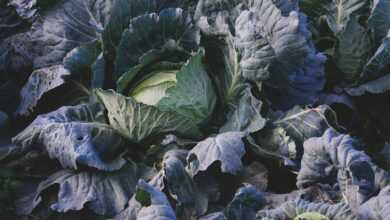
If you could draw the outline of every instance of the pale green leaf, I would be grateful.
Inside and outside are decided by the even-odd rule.
[[[197,137],[201,136],[199,130],[195,124],[190,120],[181,116],[174,112],[166,111],[162,111],[155,107],[136,102],[132,97],[126,97],[111,90],[106,91],[98,89],[94,90],[94,94],[102,103],[106,107],[108,114],[109,124],[131,140],[137,142],[141,141],[152,136],[160,135],[166,133],[177,133],[177,134],[189,137]]]
[[[158,107],[162,110],[176,112],[184,117],[192,120],[197,123],[205,122],[212,115],[216,102],[216,96],[213,85],[206,71],[203,59],[204,59],[204,52],[200,52],[195,55],[180,69],[176,75],[176,79],[177,81],[175,86],[167,89],[166,94],[158,103]]]

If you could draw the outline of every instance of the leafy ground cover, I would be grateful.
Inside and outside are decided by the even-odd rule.
[[[390,14],[390,0],[49,0],[0,0],[0,219],[147,220],[307,220],[390,219]]]

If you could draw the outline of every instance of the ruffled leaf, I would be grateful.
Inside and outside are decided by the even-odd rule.
[[[238,41],[237,45],[242,51],[242,57],[240,63],[243,73],[244,78],[255,81],[269,79],[270,75],[269,70],[271,64],[276,62],[281,64],[287,69],[293,70],[302,65],[308,52],[308,48],[305,30],[301,26],[299,15],[296,11],[291,11],[288,16],[283,16],[281,11],[273,1],[266,0],[254,1],[252,6],[249,11],[242,12],[236,22],[236,29]]]

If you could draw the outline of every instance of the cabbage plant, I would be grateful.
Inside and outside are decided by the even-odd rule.
[[[0,0],[0,195],[0,219],[45,219],[192,220],[269,220],[388,219],[390,204],[389,190],[390,96],[390,0],[89,0]]]

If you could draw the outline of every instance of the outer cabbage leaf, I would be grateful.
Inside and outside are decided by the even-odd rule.
[[[363,80],[368,81],[366,80],[374,79],[383,75],[385,70],[386,72],[386,68],[390,66],[390,28],[389,30],[386,37],[384,38],[382,43],[376,51],[374,55],[369,59],[363,70],[363,75],[362,73]]]
[[[291,137],[287,135],[287,133],[285,129],[281,127],[266,127],[256,135],[256,139],[254,140],[249,139],[250,141],[250,145],[252,149],[256,154],[277,159],[282,159],[287,164],[292,165],[292,159],[297,159],[297,145]]]
[[[139,63],[139,58],[152,50],[176,50],[180,48],[190,51],[200,42],[197,36],[197,31],[195,31],[190,18],[188,16],[182,9],[176,8],[163,9],[159,14],[153,13],[142,15],[134,18],[130,20],[129,28],[124,31],[119,46],[118,44],[117,55],[115,59],[115,72],[116,78],[118,78],[132,67]],[[127,76],[127,78],[133,78],[135,76]]]
[[[104,86],[105,78],[106,80],[105,69],[106,65],[103,57],[103,53],[100,53],[99,55],[91,67],[92,74],[91,85],[92,88],[101,88]]]
[[[371,13],[368,19],[368,26],[373,29],[374,29],[376,37],[379,40],[386,36],[390,27],[390,17],[388,16],[390,13],[390,1],[388,0],[373,0],[373,5],[371,9]]]
[[[229,220],[251,220],[255,219],[256,211],[260,209],[266,202],[263,194],[258,191],[254,186],[250,185],[244,185],[243,187],[239,188],[234,196],[233,200],[228,204],[224,211],[225,218]]]
[[[195,137],[201,136],[200,132],[196,125],[190,120],[181,116],[174,112],[162,111],[155,107],[136,102],[133,98],[121,95],[111,90],[106,91],[98,89],[93,92],[94,94],[106,108],[108,112],[109,124],[131,140],[136,142],[140,142],[146,138],[156,135],[160,135],[166,133],[177,133],[184,136]]]
[[[299,6],[302,11],[312,20],[315,21],[321,16],[326,14],[327,13],[330,1],[314,0],[299,0]]]
[[[10,0],[8,4],[14,7],[17,12],[21,18],[22,17],[24,19],[29,19],[34,18],[37,14],[38,8],[37,10],[37,5],[38,1],[36,0]]]
[[[389,90],[390,90],[390,75],[387,75],[368,82],[352,88],[347,88],[346,91],[349,95],[354,96],[361,96],[365,94],[371,93],[372,94],[379,94],[384,93]]]
[[[390,187],[388,186],[387,186],[381,190],[377,196],[373,197],[361,206],[359,208],[358,212],[358,216],[362,219],[387,219],[390,214],[390,208],[389,210],[390,202]]]
[[[265,81],[265,91],[275,108],[282,109],[287,109],[297,104],[307,104],[316,102],[325,83],[324,74],[324,66],[326,58],[321,53],[317,53],[311,42],[311,35],[306,26],[307,24],[305,15],[299,13],[294,2],[282,0],[283,1],[254,1],[250,11],[244,11],[236,21],[236,44],[241,54],[240,64],[244,78],[251,80],[259,84],[261,81]]]
[[[82,74],[86,72],[91,71],[91,67],[101,52],[101,47],[100,42],[96,41],[90,43],[84,44],[70,51],[64,58],[63,63],[64,67],[68,70],[73,74],[81,75]]]
[[[112,0],[100,0],[96,1],[92,0],[69,0],[59,2],[52,8],[43,12],[37,22],[35,22],[30,32],[26,33],[29,39],[28,40],[32,45],[31,51],[34,51],[34,67],[39,68],[61,63],[66,54],[74,48],[86,43],[92,42],[99,39],[103,28],[109,17],[109,9],[112,3]]]
[[[87,171],[79,172],[68,170],[62,170],[52,175],[47,179],[39,184],[35,192],[30,195],[26,195],[17,202],[17,210],[19,214],[29,214],[41,203],[43,199],[41,195],[44,191],[48,190],[57,184],[59,185],[58,198],[56,202],[51,205],[51,209],[58,212],[64,212],[81,210],[85,207],[91,210],[98,215],[103,215],[108,217],[112,217],[124,209],[127,202],[134,192],[138,180],[142,175],[143,169],[133,164],[127,165],[120,170],[113,172]]]
[[[22,89],[20,93],[21,100],[17,110],[16,109],[16,114],[25,115],[29,115],[30,113],[37,104],[39,100],[44,94],[57,87],[65,83],[64,77],[70,75],[70,72],[65,69],[62,65],[55,65],[53,66],[47,67],[40,69],[34,71],[29,77],[28,81]]]
[[[281,114],[276,114],[272,123],[278,127],[282,127],[286,131],[288,136],[292,137],[297,144],[302,145],[304,141],[312,137],[317,137],[322,136],[326,129],[337,125],[337,120],[335,112],[327,105],[322,105],[315,108],[304,108],[297,106]]]
[[[272,88],[272,85],[264,88],[265,93],[272,103],[272,106],[278,109],[286,110],[293,107],[295,105],[306,105],[318,102],[320,100],[321,94],[325,84],[325,80],[324,67],[326,61],[326,57],[321,53],[317,53],[312,45],[302,67],[300,69],[288,73],[287,78],[288,84],[283,86],[283,84],[281,88]],[[282,79],[277,79],[278,81]],[[267,83],[268,85],[272,83]]]
[[[19,102],[19,92],[20,88],[19,87],[15,81],[6,77],[4,78],[6,79],[0,79],[0,110],[1,110],[9,114],[11,114],[15,111],[18,106]],[[2,77],[6,74],[1,73]]]
[[[249,11],[242,12],[236,22],[236,31],[238,40],[237,45],[242,51],[240,65],[243,70],[243,74],[244,78],[255,81],[268,79],[270,77],[269,68],[272,63],[276,62],[280,64],[285,68],[289,70],[294,70],[302,65],[309,49],[307,44],[306,33],[302,26],[299,15],[296,11],[291,11],[288,16],[283,16],[281,10],[270,0],[254,1]]]
[[[45,9],[52,5],[57,1],[54,0],[10,0],[8,4],[14,7],[17,12],[21,18],[25,19],[34,20],[38,15],[38,11]]]
[[[266,220],[270,219],[275,220],[292,219],[297,216],[304,213],[309,212],[314,212],[319,213],[333,220],[355,220],[356,216],[351,211],[347,204],[343,203],[332,204],[324,203],[312,203],[302,199],[297,199],[294,201],[289,201],[285,203],[274,209],[268,210],[262,210],[257,213],[256,219],[261,220]]]
[[[85,1],[81,0],[69,0],[57,2],[49,10],[41,11],[40,15],[33,24],[30,30],[27,32],[10,37],[20,43],[12,46],[16,49],[27,51],[28,58],[32,60],[34,69],[60,64],[67,53],[74,48],[86,43],[92,42],[100,38],[100,33],[109,15],[109,8],[111,4],[111,0],[103,0],[95,1],[89,0]],[[28,8],[31,4],[41,4],[43,1],[38,2],[34,1],[23,1]]]
[[[225,173],[237,174],[243,167],[241,159],[245,153],[245,145],[242,139],[244,134],[240,132],[227,132],[218,135],[215,137],[210,137],[198,143],[189,153],[187,159],[187,166],[191,175],[194,176],[198,174],[198,172],[205,171],[215,162],[219,161],[221,164],[221,171]]]
[[[207,21],[213,25],[219,22],[215,21],[218,20],[220,16],[225,16],[229,20],[228,23],[229,26],[234,26],[235,19],[238,17],[240,12],[245,8],[247,8],[247,3],[250,1],[244,0],[245,1],[233,0],[219,0],[215,1],[211,0],[200,0],[197,4],[194,16],[195,20],[200,21],[198,20],[207,18]]]
[[[203,63],[203,52],[200,52],[195,55],[180,69],[176,75],[176,85],[167,89],[166,96],[159,101],[157,106],[162,110],[175,112],[197,123],[205,122],[212,114],[216,103],[216,95],[211,80],[206,72],[206,68]]]
[[[57,158],[63,167],[77,169],[77,164],[81,164],[103,170],[116,170],[122,167],[126,161],[120,156],[125,150],[128,143],[124,137],[118,132],[105,123],[103,109],[98,104],[82,104],[82,105],[71,107],[63,107],[53,112],[43,115],[38,116],[26,129],[13,138],[13,142],[21,147],[25,151],[43,148],[42,150],[48,153],[51,158]]]
[[[355,83],[359,77],[362,70],[368,59],[371,48],[371,43],[369,35],[365,29],[358,22],[357,17],[352,17],[354,18],[349,19],[344,31],[339,34],[337,43],[335,48],[335,52],[334,59],[337,67],[341,72],[343,77],[342,78],[348,82],[346,83]]]
[[[305,219],[308,220],[328,220],[330,219],[325,216],[316,212],[306,212],[302,214],[301,214],[293,219],[296,220]]]
[[[269,171],[262,163],[255,161],[244,167],[243,171],[239,174],[239,178],[242,183],[247,183],[252,185],[258,190],[262,191],[266,191],[266,190],[268,186],[268,181]]]
[[[207,33],[206,52],[206,61],[216,85],[219,95],[221,98],[222,109],[227,109],[225,115],[227,120],[220,130],[221,132],[232,131],[255,132],[263,128],[265,121],[260,112],[263,103],[255,97],[252,93],[250,84],[246,83],[242,76],[242,72],[239,66],[239,55],[236,47],[235,46],[234,38],[228,29],[226,22],[222,16],[218,16],[215,25],[211,26],[207,23],[202,23],[203,27],[203,31]],[[207,60],[214,60],[211,62],[207,62]]]
[[[155,12],[157,13],[166,8],[180,7],[186,2],[182,0],[117,0],[113,2],[111,10],[111,15],[108,22],[104,29],[103,36],[104,47],[106,51],[104,52],[108,55],[107,59],[111,60],[115,54],[115,50],[118,46],[121,40],[122,34],[129,26],[131,19],[146,14]]]
[[[9,2],[5,1],[1,1],[0,4],[0,40],[2,40],[17,33],[22,31],[28,27],[28,22],[24,21],[23,19],[19,17],[15,9],[7,4]]]
[[[356,149],[358,143],[348,135],[342,135],[330,128],[326,131],[322,137],[312,138],[306,141],[304,145],[304,154],[302,159],[301,166],[297,179],[297,187],[302,188],[312,185],[314,183],[319,182],[326,177],[332,176],[332,172],[337,171],[337,177],[340,187],[346,198],[352,210],[358,210],[359,206],[369,198],[374,193],[388,184],[390,180],[389,174],[372,163],[370,157],[363,152]]]
[[[322,105],[315,108],[304,108],[297,106],[285,112],[275,112],[264,129],[256,134],[253,141],[250,139],[250,146],[255,153],[267,157],[283,160],[286,165],[292,166],[296,166],[294,161],[301,158],[303,151],[303,142],[310,138],[322,136],[326,129],[333,127],[337,127],[337,120],[335,112],[330,107],[325,105]]]
[[[120,41],[123,31],[128,27],[130,19],[137,16],[142,15],[146,13],[151,13],[157,11],[158,7],[158,1],[154,0],[117,0],[113,2],[111,10],[111,15],[107,24],[104,29],[103,36],[102,35],[105,50],[106,54],[112,56]]]
[[[326,17],[329,25],[333,32],[337,34],[343,31],[349,27],[347,27],[352,17],[366,6],[367,6],[367,1],[363,0],[333,0],[331,4],[328,5],[328,12],[327,17]]]
[[[215,78],[214,82],[215,82],[220,97],[225,106],[228,103],[234,102],[242,89],[244,80],[243,80],[241,71],[239,67],[239,54],[235,44],[235,40],[229,29],[225,16],[218,16],[215,25],[211,25],[206,21],[204,17],[198,22],[198,24],[206,36],[204,42],[206,49],[206,61],[211,73],[212,73],[211,77]],[[212,58],[213,62],[209,62]]]
[[[136,219],[139,220],[177,220],[174,212],[164,193],[156,189],[141,179],[137,185],[135,198],[137,202],[141,204],[142,208],[138,211]]]
[[[241,95],[236,104],[230,103],[229,107],[230,112],[227,116],[227,122],[220,128],[220,132],[236,131],[240,131],[244,132],[251,133],[261,130],[266,124],[266,120],[261,114],[262,106],[262,102],[252,95],[251,88],[252,87],[248,86],[241,92]]]
[[[185,168],[186,162],[185,158],[186,158],[188,151],[182,150],[172,150],[165,153],[164,158],[162,164],[162,170],[151,181],[151,185],[156,186],[162,191],[164,190],[168,190],[169,194],[172,198],[176,200],[176,205],[177,215],[180,215],[182,219],[191,219],[204,214],[207,210],[208,200],[207,195],[200,189],[187,172]]]
[[[201,217],[201,218],[198,219],[200,220],[225,220],[225,218],[223,212],[213,212],[215,213],[211,213]]]

